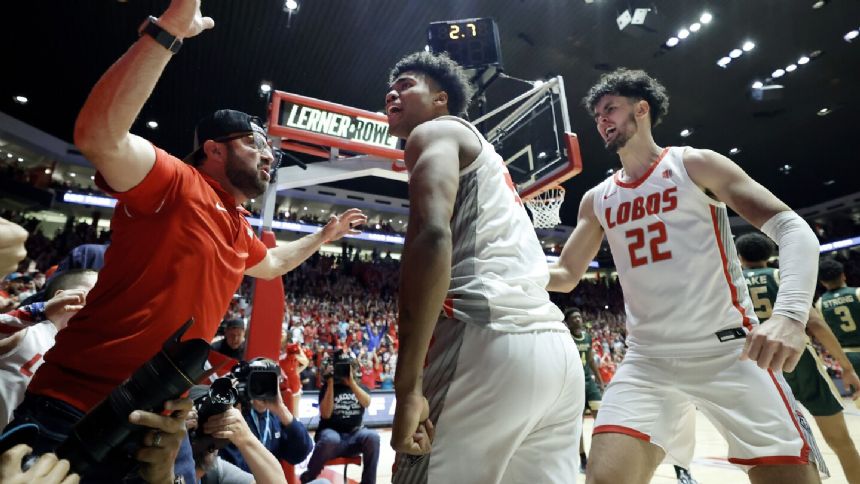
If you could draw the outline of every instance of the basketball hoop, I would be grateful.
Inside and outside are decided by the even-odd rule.
[[[560,207],[564,201],[565,193],[565,189],[560,186],[555,186],[532,197],[524,200],[526,207],[532,212],[533,224],[535,228],[551,228],[561,223],[560,214]]]

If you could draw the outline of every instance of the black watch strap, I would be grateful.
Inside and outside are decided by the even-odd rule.
[[[145,34],[153,38],[158,43],[167,49],[173,54],[178,52],[182,45],[182,40],[171,34],[158,25],[157,18],[153,16],[149,16],[143,23],[139,29],[139,33],[141,36]]]

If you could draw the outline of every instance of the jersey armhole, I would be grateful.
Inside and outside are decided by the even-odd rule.
[[[484,140],[476,128],[467,121],[459,117],[451,115],[446,115],[433,119],[433,121],[444,120],[448,120],[455,121],[467,128],[475,137],[479,143],[480,149],[477,157],[464,167],[460,168],[459,173],[461,176],[475,170],[478,166],[477,162],[485,152],[486,146]]]
[[[688,149],[694,149],[689,146],[684,146],[678,148],[681,149],[681,154],[678,168],[682,171],[682,177],[684,184],[694,192],[696,197],[709,205],[712,205],[718,207],[725,207],[725,203],[708,196],[703,189],[693,181],[688,172],[685,165],[684,156]]]

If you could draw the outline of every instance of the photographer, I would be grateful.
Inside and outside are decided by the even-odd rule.
[[[342,350],[336,350],[330,363],[325,366],[325,383],[320,392],[320,420],[319,427],[315,435],[316,445],[308,466],[308,470],[301,476],[301,483],[307,483],[318,476],[327,461],[339,457],[363,454],[362,475],[361,484],[375,484],[380,442],[378,433],[362,425],[364,411],[370,404],[370,394],[355,381],[354,375],[357,368],[356,361]]]
[[[282,468],[276,459],[253,434],[238,409],[230,408],[224,412],[213,415],[206,419],[200,431],[211,438],[227,440],[237,451],[249,472],[240,469],[234,465],[219,458],[216,445],[198,445],[198,440],[203,438],[198,431],[193,440],[195,470],[198,481],[203,484],[250,484],[255,482],[266,483],[286,483]],[[197,408],[189,412],[185,425],[190,432],[199,428]],[[208,393],[208,387],[197,386],[192,391],[192,396]]]
[[[257,438],[268,451],[278,458],[295,465],[303,461],[312,450],[313,444],[309,434],[304,425],[297,419],[293,415],[283,402],[282,396],[279,389],[274,400],[252,399],[249,405],[244,405],[241,412],[245,422],[253,436]],[[250,469],[239,448],[231,444],[221,450],[220,454],[223,459],[246,471]],[[274,365],[274,361],[266,360]]]

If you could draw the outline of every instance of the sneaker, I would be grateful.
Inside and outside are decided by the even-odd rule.
[[[675,465],[676,477],[677,475],[678,484],[699,484],[692,476],[689,470],[683,468]]]

